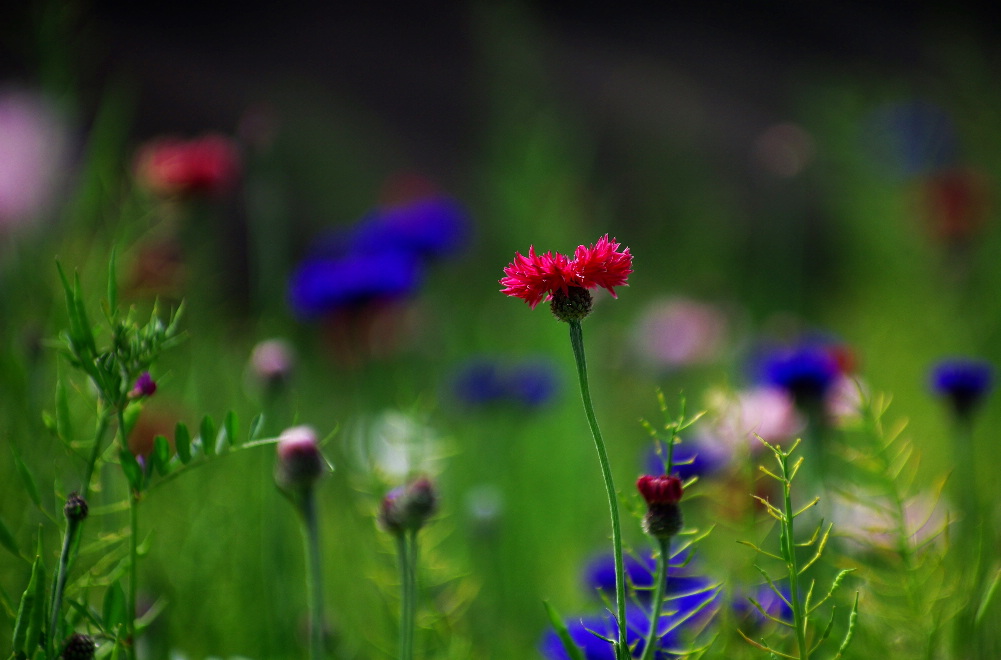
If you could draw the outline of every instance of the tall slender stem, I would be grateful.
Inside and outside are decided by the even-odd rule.
[[[651,603],[650,621],[645,644],[641,660],[649,660],[654,657],[658,644],[657,631],[667,583],[670,558],[670,537],[658,537],[660,553],[655,580],[654,594]]]
[[[323,637],[324,624],[321,561],[318,520],[317,516],[314,492],[313,488],[308,488],[303,495],[302,505],[304,545],[307,556],[307,591],[309,603],[310,623],[310,660],[319,660],[325,656]]]
[[[616,658],[629,658],[626,629],[626,604],[623,554],[620,523],[615,489],[606,450],[594,412],[589,390],[581,324],[579,320],[569,320],[570,339],[575,358],[580,386],[581,395],[585,412],[595,444],[608,499],[612,528],[612,538],[615,569],[616,595],[616,617],[618,625],[618,642],[616,646]]]
[[[130,512],[129,554],[128,595],[126,606],[127,636],[128,642],[127,647],[129,660],[136,660],[136,641],[135,626],[137,599],[137,587],[138,579],[137,575],[138,555],[138,518],[139,498],[138,494],[130,489],[129,498]]]
[[[408,538],[408,532],[400,530],[396,535],[401,577],[401,595],[400,642],[400,660],[410,660],[413,656],[413,639],[415,620],[415,601],[416,595],[414,571],[416,562],[416,533],[411,533]]]
[[[60,639],[59,628],[62,600],[68,576],[71,550],[76,532],[79,527],[79,521],[74,518],[68,519],[61,552],[58,571],[53,592],[47,649],[50,653],[54,650],[54,645]]]

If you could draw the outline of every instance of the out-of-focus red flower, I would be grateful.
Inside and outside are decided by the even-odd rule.
[[[507,295],[523,299],[534,309],[538,303],[550,298],[554,292],[560,291],[567,295],[570,287],[589,289],[599,287],[605,288],[616,298],[614,287],[626,285],[628,276],[631,272],[632,256],[627,248],[619,252],[619,244],[605,235],[592,246],[577,246],[573,259],[556,252],[537,253],[531,245],[527,257],[517,252],[514,259],[504,270],[505,276],[499,281],[505,288],[500,291]]]
[[[949,242],[960,242],[969,240],[982,228],[990,209],[990,189],[988,181],[982,173],[970,168],[957,168],[939,172],[922,181],[921,194],[924,214],[931,232],[937,239]]]
[[[649,506],[657,505],[678,504],[683,494],[683,486],[680,478],[673,475],[642,475],[637,481],[637,488]]]
[[[161,138],[148,143],[138,152],[136,169],[139,180],[152,191],[163,196],[215,195],[230,189],[238,178],[241,169],[239,151],[234,141],[220,135],[207,135],[193,140],[182,140],[174,138]]]

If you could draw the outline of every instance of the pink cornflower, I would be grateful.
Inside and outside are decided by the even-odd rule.
[[[551,252],[539,254],[531,246],[527,256],[517,252],[514,259],[504,270],[505,276],[499,281],[505,288],[500,291],[507,295],[523,299],[534,309],[541,301],[550,299],[557,290],[568,296],[570,288],[589,289],[599,287],[605,288],[616,298],[614,287],[626,285],[628,276],[631,272],[632,257],[628,248],[618,251],[620,244],[606,234],[590,247],[578,246],[572,259],[563,254]]]

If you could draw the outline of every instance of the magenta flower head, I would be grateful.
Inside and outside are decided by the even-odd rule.
[[[652,536],[660,538],[670,538],[682,530],[683,520],[679,504],[683,492],[683,486],[680,478],[673,475],[643,475],[637,481],[637,488],[648,505],[648,511],[643,521],[644,531]]]
[[[297,495],[309,490],[328,468],[325,460],[320,451],[315,431],[310,426],[298,426],[287,429],[280,434],[277,446],[277,460],[275,470],[275,480],[280,489],[290,495]]]
[[[394,534],[400,534],[406,531],[418,531],[437,510],[438,500],[436,489],[432,481],[426,477],[420,477],[406,485],[392,490],[382,499],[378,516],[380,524],[388,531]]]
[[[579,245],[572,258],[559,253],[549,252],[539,255],[531,245],[527,256],[517,252],[514,259],[504,270],[505,276],[499,282],[505,287],[500,292],[513,297],[521,298],[533,309],[544,300],[551,300],[553,313],[562,321],[579,321],[590,312],[592,300],[588,289],[600,287],[609,291],[616,298],[614,287],[627,285],[628,276],[632,271],[632,256],[627,248],[619,250],[620,245],[606,234],[590,247]]]
[[[128,395],[130,399],[146,398],[156,393],[157,385],[148,372],[143,372],[137,379],[135,385]]]

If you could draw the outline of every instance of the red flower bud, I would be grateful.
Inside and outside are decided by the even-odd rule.
[[[646,501],[648,505],[663,504],[675,504],[680,501],[683,493],[683,486],[680,478],[672,475],[660,475],[656,476],[644,475],[637,480],[637,488]]]

